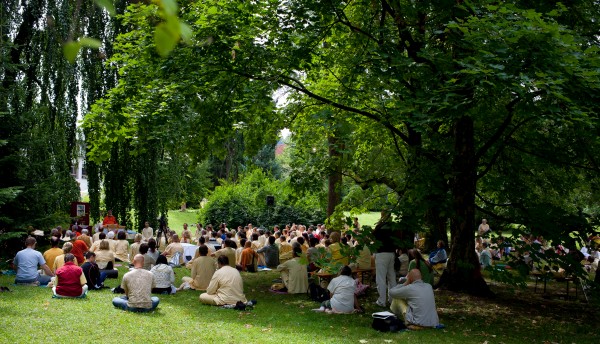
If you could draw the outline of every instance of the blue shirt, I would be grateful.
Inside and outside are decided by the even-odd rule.
[[[27,248],[22,250],[17,253],[14,259],[14,263],[17,267],[16,280],[33,280],[38,278],[38,266],[46,264],[45,260],[40,252],[35,250],[31,248]]]

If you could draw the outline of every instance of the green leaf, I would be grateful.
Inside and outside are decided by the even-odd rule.
[[[116,13],[116,12],[113,1],[109,0],[95,0],[96,4],[100,7],[105,9],[109,14],[112,17],[114,17]]]
[[[207,11],[207,14],[212,15],[216,14],[220,11],[219,10],[216,6],[214,6],[210,7]]]
[[[176,15],[178,8],[177,2],[174,0],[161,0],[161,4],[163,9],[167,15]]]
[[[164,57],[168,56],[170,52],[174,49],[178,41],[178,37],[174,37],[171,30],[167,26],[165,23],[162,23],[157,26],[154,34],[154,38],[157,50],[160,56]]]
[[[81,46],[79,42],[77,42],[70,41],[63,44],[63,53],[65,57],[70,63],[74,63]]]
[[[86,47],[95,49],[99,49],[100,48],[102,44],[100,40],[88,37],[83,37],[79,39],[79,43],[82,47]]]
[[[190,41],[193,35],[192,28],[191,30],[190,26],[185,23],[180,21],[179,24],[180,28],[181,38],[187,43]]]

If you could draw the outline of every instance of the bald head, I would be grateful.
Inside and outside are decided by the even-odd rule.
[[[142,268],[144,263],[144,256],[140,254],[136,254],[134,257],[133,262],[134,267],[137,268]]]
[[[409,271],[407,275],[407,280],[408,284],[410,284],[417,280],[421,280],[422,278],[422,276],[420,270],[416,269],[413,269]]]

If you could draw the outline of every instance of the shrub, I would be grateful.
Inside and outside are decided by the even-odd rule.
[[[270,177],[260,170],[256,169],[242,176],[237,184],[222,180],[222,185],[216,187],[209,197],[207,205],[200,211],[200,222],[216,224],[226,222],[230,228],[241,226],[251,223],[256,225],[269,227],[278,224],[293,223],[312,224],[324,221],[325,217],[324,207],[319,200],[323,198],[309,193],[300,194],[293,192],[288,180],[278,180]],[[267,206],[266,199],[269,195],[275,196],[275,205]]]

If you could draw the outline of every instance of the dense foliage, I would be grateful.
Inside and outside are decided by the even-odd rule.
[[[290,185],[289,180],[278,180],[271,177],[258,168],[244,175],[237,183],[224,181],[210,194],[209,201],[200,212],[200,221],[207,224],[217,225],[223,222],[227,223],[229,228],[234,228],[252,223],[256,226],[263,226],[270,229],[273,225],[282,225],[295,223],[308,225],[312,224],[323,223],[325,218],[323,198],[321,194],[308,192],[296,193]],[[273,196],[275,200],[274,206],[267,205],[266,196]]]

